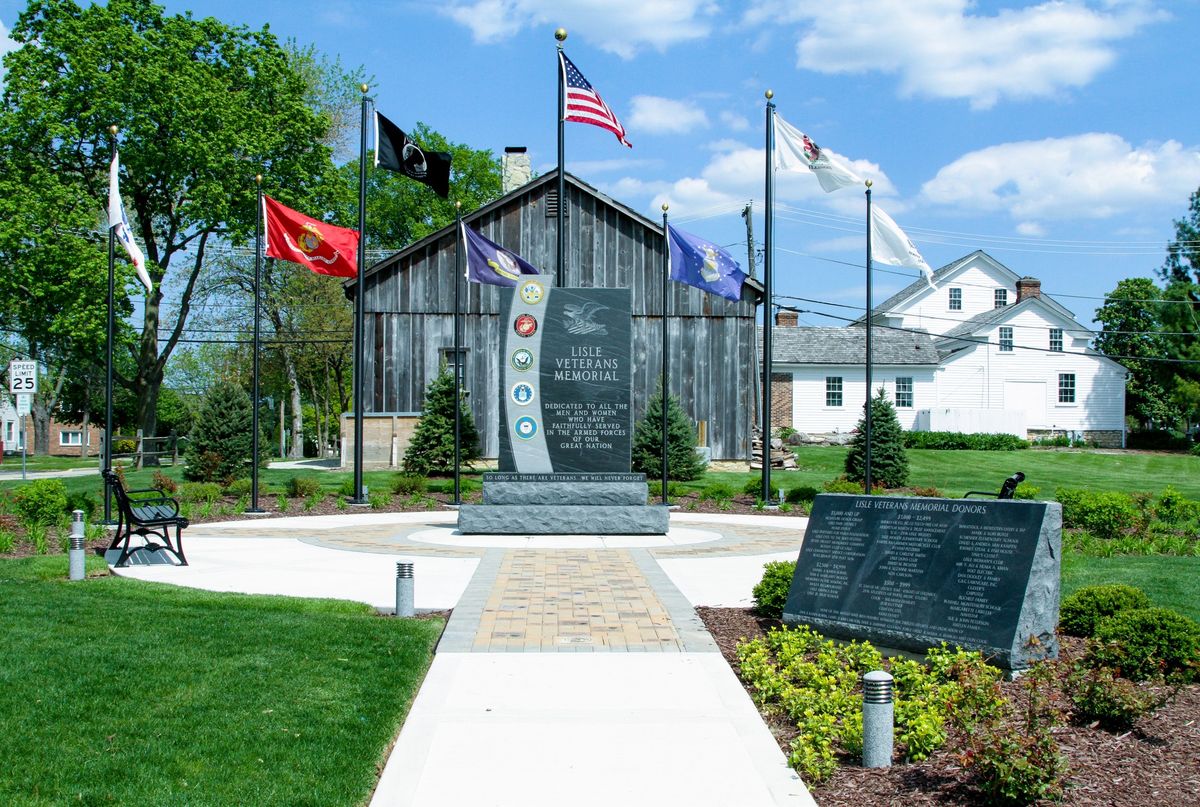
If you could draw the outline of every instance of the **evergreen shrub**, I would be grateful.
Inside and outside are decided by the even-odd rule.
[[[77,509],[82,511],[86,522],[92,522],[99,508],[98,500],[93,494],[82,491],[73,491],[68,493],[65,508],[67,513],[71,513]]]
[[[291,476],[286,483],[286,492],[289,497],[294,498],[306,498],[318,494],[321,490],[321,485],[318,479],[311,476]]]
[[[403,468],[406,473],[427,476],[433,473],[453,473],[455,456],[454,446],[455,378],[444,361],[436,377],[431,381],[426,390],[422,413],[403,460]],[[469,467],[480,458],[478,433],[465,394],[460,398],[459,452],[462,467]]]
[[[667,450],[668,480],[691,481],[701,478],[707,464],[696,450],[698,439],[694,424],[684,411],[675,396],[667,396]],[[662,479],[662,414],[663,396],[661,383],[649,400],[644,414],[635,427],[631,450],[631,465],[634,472],[644,473],[648,479]]]
[[[1103,666],[1119,670],[1122,676],[1134,681],[1152,680],[1161,674],[1169,680],[1189,682],[1200,678],[1200,624],[1170,608],[1152,607],[1121,611],[1100,621],[1096,628],[1094,639],[1087,652],[1090,666]]]
[[[761,477],[756,477],[747,481],[742,490],[743,494],[761,498],[762,490],[762,482]],[[781,489],[776,482],[772,479],[770,490],[771,494],[770,498],[772,502],[778,502]]]
[[[1110,584],[1083,587],[1063,599],[1060,606],[1059,627],[1065,634],[1083,637],[1091,637],[1100,621],[1121,611],[1129,609],[1148,608],[1151,604],[1149,598],[1141,589],[1129,585]]]
[[[240,386],[224,380],[215,385],[205,396],[190,436],[185,455],[186,463],[183,476],[190,481],[217,482],[226,484],[248,473],[248,464],[252,456],[252,433],[253,413],[250,398]]]
[[[870,401],[872,420],[871,441],[872,481],[886,488],[900,488],[908,482],[909,464],[904,444],[904,432],[900,425],[893,405],[886,395],[884,388],[880,387],[876,395]],[[865,478],[865,459],[867,444],[866,433],[866,404],[864,404],[864,415],[860,418],[845,459],[845,476],[852,481],[862,482]]]
[[[427,481],[425,477],[419,474],[397,474],[393,479],[391,489],[394,494],[405,496],[410,496],[422,494],[426,491],[427,485]],[[460,483],[460,493],[461,491],[461,481]]]
[[[815,499],[819,492],[815,487],[804,485],[789,489],[785,493],[785,502],[793,504],[811,504]]]

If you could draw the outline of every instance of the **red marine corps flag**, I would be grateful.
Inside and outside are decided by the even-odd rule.
[[[299,263],[317,273],[342,277],[355,277],[357,273],[357,259],[360,237],[358,230],[336,226],[317,220],[291,209],[264,195],[263,200],[266,238],[264,251],[267,256]]]

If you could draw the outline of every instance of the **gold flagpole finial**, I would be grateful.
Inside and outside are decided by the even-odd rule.
[[[872,187],[873,185],[873,181],[869,179],[865,180],[865,185],[868,189]]]
[[[559,43],[565,41],[568,35],[567,31],[564,27],[560,27],[556,29],[554,36]]]
[[[114,137],[119,133],[119,128],[115,125],[111,125],[108,129],[109,133]]]
[[[261,185],[263,177],[260,173],[255,175],[255,180],[256,184]]]
[[[668,203],[664,202],[661,206],[662,211],[665,213],[668,211],[669,207]]]
[[[462,205],[461,201],[456,200],[455,204],[456,210],[460,210]]]
[[[368,91],[370,87],[365,83],[364,83],[360,85],[361,94],[365,95]]]
[[[774,94],[773,90],[768,88],[765,92],[765,96],[767,100],[771,100],[773,98]]]

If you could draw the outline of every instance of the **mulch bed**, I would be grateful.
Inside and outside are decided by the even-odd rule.
[[[1140,720],[1131,732],[1115,734],[1096,727],[1067,723],[1054,732],[1061,751],[1068,759],[1069,779],[1063,804],[1084,807],[1128,805],[1136,807],[1200,805],[1200,683],[1182,688],[1172,702]],[[962,738],[952,737],[945,747],[922,763],[897,763],[886,769],[864,769],[849,759],[829,781],[811,789],[820,807],[865,807],[869,805],[988,805],[988,801],[971,787],[969,775],[958,763],[955,747],[962,747]],[[757,638],[780,624],[777,620],[759,618],[747,609],[701,607],[696,610],[732,667],[737,673],[736,647],[739,640]],[[784,718],[763,717],[786,755],[796,730]],[[1083,641],[1061,636],[1062,658],[1070,662],[1083,652]],[[1005,695],[1020,697],[1020,683],[1004,683]],[[1069,702],[1056,703],[1068,715]]]

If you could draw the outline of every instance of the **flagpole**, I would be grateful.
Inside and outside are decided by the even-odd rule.
[[[261,282],[263,227],[263,217],[262,174],[256,174],[256,239],[254,289],[254,310],[252,372],[252,438],[251,503],[246,513],[259,514],[264,512],[258,505],[259,485],[259,408],[260,386],[259,368],[261,295]]]
[[[113,524],[111,509],[111,484],[107,475],[112,469],[113,401],[113,357],[115,322],[114,304],[115,286],[115,245],[114,222],[109,221],[108,240],[108,288],[107,311],[106,352],[105,424],[104,455],[103,459],[105,475],[104,492],[104,522],[108,525]],[[119,129],[115,124],[109,127],[111,139],[113,161],[117,156],[117,136]]]
[[[661,379],[662,393],[661,420],[662,437],[661,444],[662,463],[661,476],[661,499],[664,506],[668,506],[668,406],[669,384],[668,367],[669,359],[668,310],[668,299],[669,255],[670,249],[668,229],[668,204],[663,202],[663,254],[662,277],[662,375]]]
[[[762,402],[762,501],[769,504],[771,500],[770,474],[771,464],[771,399],[772,357],[772,289],[774,194],[775,175],[773,163],[775,106],[772,100],[774,91],[768,89],[765,93],[766,100],[766,130],[765,134],[766,164],[763,282],[764,292],[762,345],[763,353]]]
[[[558,101],[557,162],[557,196],[556,253],[556,285],[562,288],[564,281],[564,254],[565,234],[564,230],[565,184],[564,176],[565,168],[565,97],[564,74],[562,58],[563,48],[562,44],[568,36],[566,29],[560,27],[554,32],[557,43]]]
[[[461,381],[463,352],[461,344],[460,315],[461,309],[462,255],[464,246],[462,240],[461,201],[456,201],[456,247],[454,280],[455,288],[454,327],[455,363],[454,412],[454,494],[453,505],[461,505],[460,475],[461,455]]]
[[[354,420],[353,495],[352,504],[365,504],[366,500],[363,494],[363,442],[364,384],[363,373],[364,355],[365,293],[365,225],[367,138],[369,99],[367,95],[368,85],[364,83],[360,88],[363,95],[361,105],[359,187],[359,214],[358,218],[359,240],[356,292],[353,370],[355,416]]]
[[[864,479],[865,494],[870,495],[872,491],[871,443],[872,437],[872,286],[871,206],[872,180],[865,180],[866,210],[867,215],[866,240],[866,323],[865,346],[865,371],[866,399],[864,425],[865,434]]]

